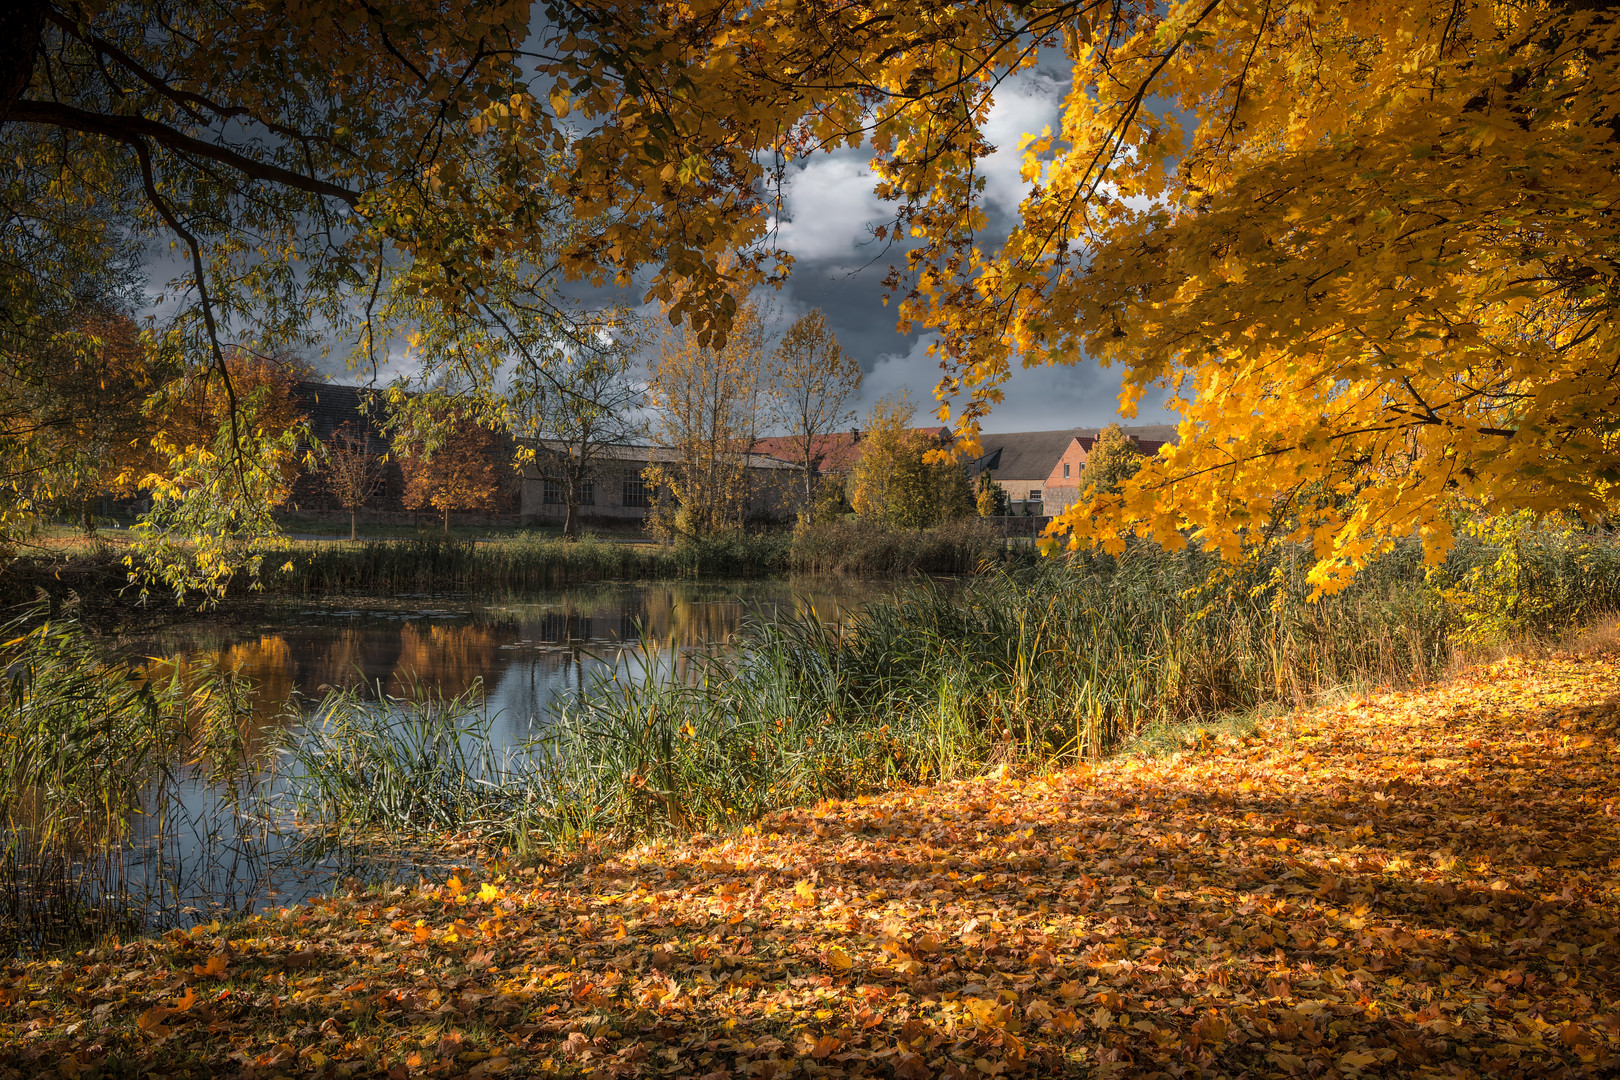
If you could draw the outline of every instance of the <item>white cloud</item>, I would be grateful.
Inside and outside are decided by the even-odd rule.
[[[870,232],[872,226],[891,220],[894,209],[874,194],[875,178],[869,167],[869,147],[809,158],[791,167],[785,181],[785,215],[778,222],[777,242],[804,262],[864,263],[863,252],[878,253]],[[985,135],[997,149],[978,164],[986,182],[985,201],[994,208],[1009,213],[1015,212],[1030,187],[1021,177],[1023,153],[1018,146],[1025,134],[1036,134],[1058,122],[1064,85],[1041,72],[1010,79],[1000,88],[985,126]]]
[[[778,222],[778,243],[803,261],[851,261],[862,245],[870,241],[869,226],[893,216],[872,191],[876,182],[864,155],[856,152],[813,158],[790,172],[785,192],[786,216]]]
[[[999,90],[984,128],[984,135],[997,149],[978,164],[986,180],[985,201],[1009,214],[1015,212],[1031,186],[1021,176],[1024,154],[1019,145],[1025,135],[1040,135],[1045,128],[1057,126],[1065,87],[1048,76],[1037,73],[1007,81]]]

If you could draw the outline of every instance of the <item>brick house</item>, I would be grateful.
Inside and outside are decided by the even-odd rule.
[[[977,481],[978,474],[988,471],[993,479],[1007,494],[1013,515],[1041,517],[1056,514],[1077,499],[1079,477],[1102,429],[1096,428],[1075,428],[1050,431],[980,434],[982,455],[969,463],[970,475]],[[1174,424],[1129,426],[1122,429],[1144,454],[1152,454],[1177,437]]]

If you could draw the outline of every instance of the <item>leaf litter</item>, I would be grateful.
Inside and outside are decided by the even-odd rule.
[[[1620,973],[1618,969],[1620,669],[1609,659],[1501,660],[1434,689],[1374,695],[1278,719],[1256,734],[1161,760],[1118,760],[1036,776],[999,775],[783,812],[735,835],[649,842],[560,870],[489,863],[432,885],[350,895],[52,959],[12,960],[0,981],[0,1074],[7,1076],[385,1077],[444,1076],[938,1077],[1055,1076],[1601,1076],[1620,1068]]]

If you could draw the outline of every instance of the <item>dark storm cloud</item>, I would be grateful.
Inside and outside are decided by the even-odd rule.
[[[794,272],[779,298],[789,317],[820,306],[845,347],[859,358],[866,377],[861,399],[863,409],[882,395],[903,391],[918,405],[921,416],[934,410],[933,390],[940,374],[936,360],[927,355],[928,335],[897,333],[895,306],[884,306],[883,280],[890,266],[903,261],[904,252],[872,240],[872,229],[892,220],[892,211],[873,195],[867,152],[846,150],[796,162],[788,177],[786,214],[778,224],[777,241],[798,257]],[[1070,367],[1015,368],[985,428],[991,432],[1103,425],[1117,418],[1118,375],[1088,360]],[[1050,73],[1038,72],[1003,85],[985,131],[998,150],[982,163],[989,220],[984,246],[992,249],[1007,233],[1028,186],[1021,177],[1020,138],[1056,124],[1065,86]],[[1157,395],[1139,418],[1140,422],[1163,421]]]

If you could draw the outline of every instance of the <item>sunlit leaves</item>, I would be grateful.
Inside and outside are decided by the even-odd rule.
[[[1276,718],[1259,737],[1204,742],[1171,759],[1129,759],[1050,775],[980,779],[791,811],[736,834],[581,852],[577,862],[530,870],[499,862],[451,875],[441,884],[348,895],[51,960],[13,961],[1,979],[4,1065],[25,1071],[43,1055],[100,1068],[114,1054],[175,1076],[243,1067],[313,1076],[332,1063],[379,1071],[584,1075],[603,1070],[698,1076],[816,1069],[818,1075],[1047,1076],[1067,1069],[1271,1075],[1612,1072],[1620,1042],[1620,972],[1611,953],[1620,928],[1616,694],[1612,655],[1582,660],[1504,661],[1423,693],[1388,693]]]

